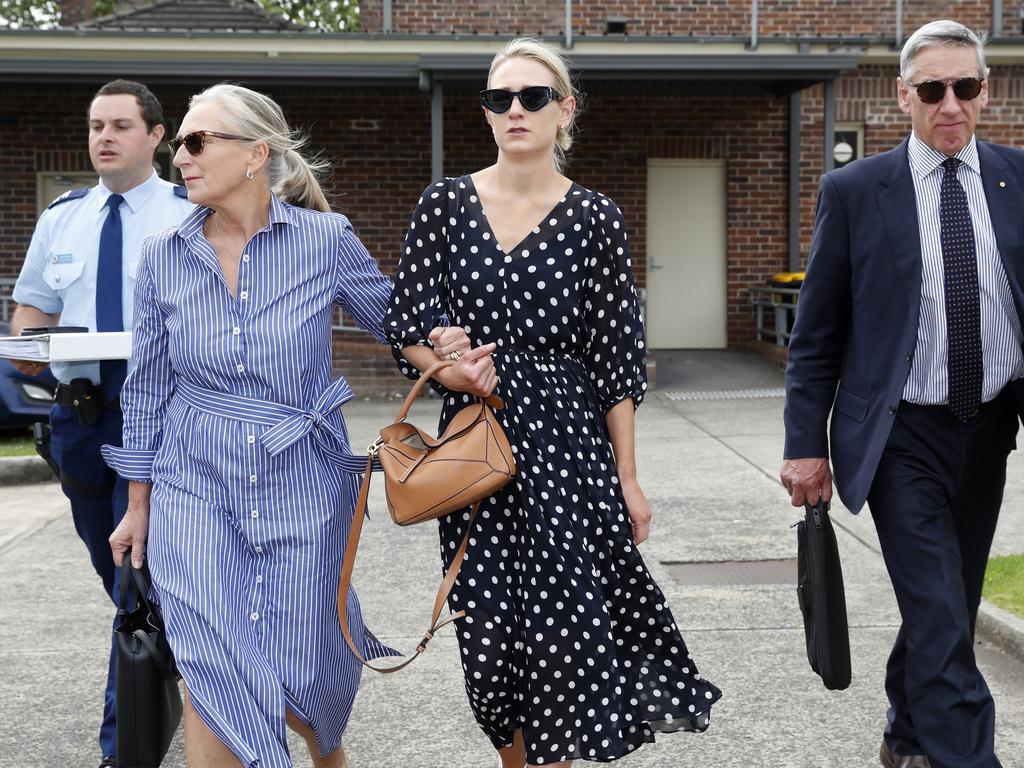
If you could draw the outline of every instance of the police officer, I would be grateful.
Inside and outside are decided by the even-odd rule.
[[[131,330],[134,281],[143,240],[149,235],[178,225],[192,208],[183,189],[157,177],[152,159],[165,134],[161,105],[149,89],[139,83],[118,79],[99,88],[88,109],[90,159],[101,181],[94,187],[71,190],[52,202],[38,222],[13,296],[18,305],[12,320],[12,334],[31,327],[80,326],[92,331]],[[127,507],[127,483],[108,469],[99,452],[102,443],[121,445],[122,420],[118,397],[127,370],[124,360],[51,364],[59,384],[51,413],[52,453],[61,471],[61,488],[71,502],[73,521],[109,596],[116,601],[117,576],[108,539]],[[112,644],[100,738],[101,766],[116,766],[115,709],[114,705],[115,659]],[[17,369],[32,376],[41,372],[46,364],[14,360]]]

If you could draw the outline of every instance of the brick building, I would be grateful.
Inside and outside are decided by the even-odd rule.
[[[434,177],[470,172],[493,161],[494,147],[475,98],[493,52],[514,32],[539,36],[568,53],[587,98],[568,174],[616,199],[629,222],[637,283],[644,288],[651,349],[750,345],[756,337],[750,290],[781,270],[801,268],[809,243],[818,175],[835,162],[890,148],[907,134],[910,122],[897,110],[894,81],[900,43],[916,27],[932,18],[951,17],[990,35],[991,101],[978,129],[980,138],[1019,144],[1024,105],[1024,0],[754,0],[679,0],[656,2],[553,0],[363,0],[361,32],[351,34],[312,34],[268,16],[245,0],[162,0],[132,5],[100,20],[79,12],[75,26],[43,31],[0,31],[0,147],[0,279],[16,276],[38,212],[65,187],[89,181],[83,110],[96,86],[116,76],[146,81],[162,100],[174,131],[190,94],[221,79],[240,82],[272,94],[334,164],[333,188],[338,204],[386,271],[394,270],[408,218],[420,192]],[[387,351],[346,330],[342,318],[335,336],[337,363],[361,393],[400,387]],[[159,158],[169,174],[169,156]]]

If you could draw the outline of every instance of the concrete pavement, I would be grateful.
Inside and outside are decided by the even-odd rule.
[[[853,653],[853,685],[845,692],[827,692],[807,665],[794,585],[693,586],[675,581],[664,563],[794,558],[796,534],[788,528],[801,514],[789,506],[776,478],[782,441],[781,398],[762,396],[781,385],[781,374],[753,358],[733,352],[696,354],[658,363],[659,386],[638,413],[639,475],[655,510],[654,530],[642,553],[662,587],[700,670],[725,691],[708,733],[667,735],[621,763],[626,766],[668,768],[690,766],[805,768],[874,766],[885,714],[884,663],[899,622],[870,517],[833,512],[844,561]],[[99,589],[58,489],[52,484],[0,488],[0,724],[0,768],[93,766],[111,608]],[[494,755],[468,711],[453,633],[446,629],[414,665],[396,676],[366,673],[345,740],[355,768],[494,768]],[[375,487],[356,580],[368,622],[383,640],[405,650],[415,644],[424,628],[438,572],[436,534],[432,525],[399,530],[387,519],[380,483]],[[1024,764],[1024,664],[983,641],[976,650],[998,704],[997,746],[1006,767]],[[1022,550],[1024,543],[1024,457],[1014,454],[996,546],[997,554]],[[395,402],[353,402],[344,407],[356,447],[367,443],[398,408]],[[678,392],[707,392],[751,388],[745,399],[674,399]],[[184,766],[179,737],[165,766]],[[433,420],[437,402],[419,404],[422,421]],[[296,767],[311,765],[296,740]]]

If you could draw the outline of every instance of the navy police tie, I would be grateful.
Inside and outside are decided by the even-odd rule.
[[[948,357],[948,407],[959,420],[965,421],[976,412],[982,398],[983,366],[980,314],[980,299],[974,234],[966,193],[957,178],[957,170],[962,162],[954,157],[943,161],[944,172],[940,194],[940,221],[943,264]]]
[[[121,194],[111,194],[105,203],[109,210],[101,230],[100,237],[96,287],[96,330],[100,332],[109,331],[123,331],[122,274],[122,255],[123,247],[122,224],[119,208],[124,199]],[[118,397],[126,375],[126,360],[101,360],[100,365],[101,385],[106,402],[110,402]]]

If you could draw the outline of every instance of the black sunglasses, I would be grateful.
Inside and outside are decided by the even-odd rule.
[[[924,104],[935,104],[941,102],[945,97],[947,87],[951,86],[957,99],[964,101],[970,101],[976,98],[981,92],[983,79],[970,77],[958,79],[949,84],[945,81],[935,80],[927,81],[916,84],[907,82],[907,85],[916,89],[919,97]]]
[[[518,91],[513,91],[505,89],[488,89],[480,91],[480,100],[483,107],[496,114],[503,114],[510,110],[514,99],[518,97],[521,105],[528,111],[535,112],[542,109],[553,100],[560,101],[564,98],[550,86],[531,86]]]
[[[167,141],[173,156],[179,149],[183,144],[189,154],[193,156],[199,155],[204,149],[207,137],[213,137],[231,140],[254,141],[246,137],[213,131],[200,130],[188,134],[182,137],[176,137]]]

